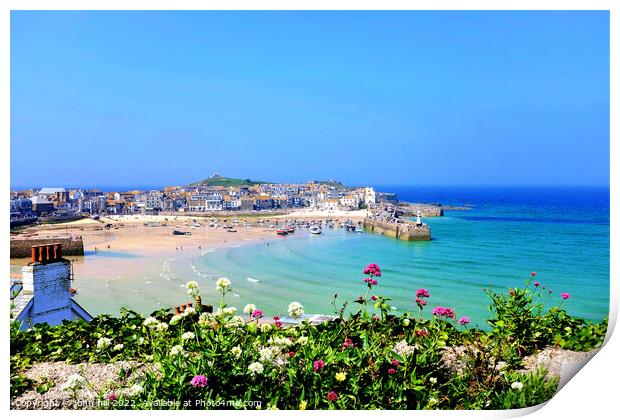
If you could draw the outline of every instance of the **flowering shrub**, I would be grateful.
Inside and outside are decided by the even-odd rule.
[[[131,400],[132,405],[108,404],[108,408],[152,408],[154,400],[180,401],[182,407],[191,407],[192,401],[260,401],[264,408],[297,409],[494,409],[523,407],[544,402],[554,394],[558,381],[545,379],[545,372],[517,373],[518,358],[548,345],[585,350],[601,344],[607,324],[592,324],[569,316],[559,304],[545,312],[542,307],[542,288],[528,286],[504,294],[488,291],[494,313],[490,331],[469,328],[470,319],[462,315],[457,322],[455,308],[436,306],[426,320],[422,315],[425,306],[412,299],[421,314],[417,317],[392,314],[386,297],[371,300],[382,317],[371,316],[366,309],[366,298],[360,299],[360,311],[315,325],[302,320],[304,309],[300,302],[291,302],[287,310],[296,323],[287,326],[275,316],[272,323],[263,322],[263,312],[250,303],[244,308],[245,318],[235,315],[236,309],[226,306],[225,297],[234,287],[228,279],[219,279],[216,287],[222,296],[219,309],[212,313],[203,312],[199,305],[175,316],[163,309],[146,318],[131,310],[122,310],[120,317],[97,316],[91,322],[71,321],[57,327],[40,324],[23,333],[15,323],[11,327],[11,396],[19,395],[32,386],[21,373],[34,362],[63,360],[69,363],[125,361],[132,360],[145,362],[150,366],[145,377],[126,390],[115,389],[113,384],[100,394],[101,401],[120,402]],[[446,367],[444,358],[453,348],[466,347],[467,360],[460,372],[452,374]],[[372,263],[363,272],[373,279],[381,276],[380,268]],[[73,390],[83,382],[78,378],[69,379],[66,390]],[[419,289],[414,298],[431,299],[429,290]],[[367,282],[367,290],[377,287],[377,283]],[[197,293],[198,286],[188,284],[188,289]]]

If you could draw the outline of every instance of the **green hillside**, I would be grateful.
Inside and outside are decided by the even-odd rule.
[[[219,175],[213,175],[213,176],[191,184],[189,185],[192,186],[202,185],[209,186],[235,187],[244,186],[250,186],[265,183],[267,182],[262,181],[255,181],[248,179],[241,179],[224,177]]]

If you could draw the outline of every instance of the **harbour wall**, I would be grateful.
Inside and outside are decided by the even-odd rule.
[[[383,221],[366,218],[364,221],[364,229],[370,232],[409,241],[427,241],[431,240],[431,234],[429,226],[427,225],[418,226],[412,223],[403,222],[401,223]]]
[[[23,258],[31,256],[31,247],[55,243],[61,243],[63,255],[71,256],[84,255],[84,249],[83,242],[81,237],[71,237],[66,236],[62,237],[34,238],[10,238],[10,258]]]

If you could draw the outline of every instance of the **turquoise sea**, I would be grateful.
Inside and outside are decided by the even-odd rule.
[[[431,226],[433,240],[429,242],[405,242],[377,235],[348,233],[338,229],[326,230],[319,237],[302,232],[263,243],[214,250],[192,258],[193,272],[207,294],[214,298],[213,280],[224,275],[232,280],[235,294],[227,300],[239,308],[250,301],[270,315],[285,313],[289,301],[300,301],[309,313],[333,313],[332,299],[337,292],[340,304],[344,298],[350,301],[365,293],[362,269],[369,262],[379,263],[383,274],[373,294],[390,297],[397,311],[417,311],[414,303],[415,291],[422,286],[430,291],[429,308],[439,305],[455,307],[458,316],[468,315],[475,324],[483,325],[488,313],[489,301],[482,289],[492,287],[504,291],[513,286],[522,286],[532,271],[537,273],[536,279],[553,292],[548,295],[550,304],[559,303],[562,291],[573,295],[564,305],[570,314],[599,321],[608,315],[609,306],[609,189],[605,188],[464,188],[377,187],[381,191],[395,192],[403,200],[469,206],[470,210],[447,211],[444,217],[423,219]]]

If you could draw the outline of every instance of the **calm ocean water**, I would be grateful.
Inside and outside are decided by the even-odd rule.
[[[424,219],[431,226],[433,239],[429,242],[404,242],[377,235],[324,230],[324,235],[314,236],[301,232],[287,238],[275,238],[271,242],[215,250],[192,258],[192,271],[204,285],[203,289],[212,297],[213,279],[224,275],[232,280],[235,293],[229,300],[232,305],[239,307],[249,302],[255,303],[269,314],[285,313],[288,302],[296,299],[304,304],[308,313],[333,313],[331,301],[335,293],[351,302],[364,292],[362,269],[367,263],[376,262],[384,272],[374,293],[392,298],[392,305],[400,311],[415,311],[414,292],[422,286],[430,291],[429,307],[440,305],[456,307],[457,315],[466,315],[481,326],[488,315],[488,299],[481,290],[487,286],[503,290],[513,286],[521,286],[531,271],[537,272],[537,279],[553,292],[549,297],[549,304],[558,303],[560,292],[569,292],[573,297],[564,305],[571,314],[598,321],[607,316],[609,305],[609,188],[462,188],[378,187],[382,191],[396,192],[401,200],[470,206],[470,211],[447,211],[445,217]]]

